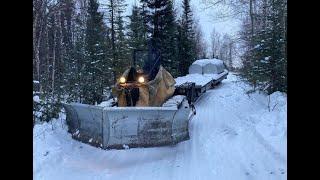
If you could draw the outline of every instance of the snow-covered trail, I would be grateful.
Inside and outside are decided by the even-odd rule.
[[[287,179],[286,132],[287,125],[286,108],[286,97],[280,93],[276,93],[271,96],[270,106],[272,110],[268,111],[268,97],[262,94],[255,93],[248,96],[245,92],[249,87],[232,74],[217,87],[204,94],[196,103],[197,114],[190,123],[190,140],[172,146],[151,148],[136,148],[124,150],[101,150],[71,139],[70,135],[66,131],[66,127],[61,128],[58,120],[54,125],[55,130],[47,129],[45,133],[34,138],[34,179],[122,179],[126,180],[147,179],[200,180],[211,179],[228,180],[257,179],[261,180],[268,179]],[[52,125],[37,125],[34,131],[39,132]]]

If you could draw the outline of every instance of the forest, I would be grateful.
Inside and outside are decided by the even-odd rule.
[[[183,0],[179,3],[172,0],[137,0],[130,10],[130,15],[124,13],[129,6],[125,0],[33,0],[33,122],[48,121],[57,117],[62,108],[61,102],[77,102],[87,104],[97,104],[103,102],[103,96],[110,90],[124,70],[131,66],[133,49],[147,49],[149,40],[155,42],[161,53],[162,65],[174,78],[188,74],[188,68],[196,59],[215,58],[223,60],[230,71],[239,73],[243,79],[253,85],[252,91],[263,91],[269,94],[278,91],[287,93],[287,0],[199,0],[208,9],[217,9],[221,6],[228,7],[228,14],[219,14],[222,16],[226,15],[239,19],[241,23],[240,31],[234,36],[212,30],[210,39],[205,39],[199,22],[195,17],[189,0]],[[234,66],[236,57],[241,60],[241,67]],[[213,18],[223,18],[218,16]]]

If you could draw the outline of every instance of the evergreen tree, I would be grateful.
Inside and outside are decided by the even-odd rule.
[[[200,27],[199,21],[195,21],[193,25],[193,28],[195,32],[195,45],[196,59],[206,59],[207,55],[206,56],[207,51],[207,47],[205,39],[204,41],[203,32],[201,30],[201,25]]]
[[[83,79],[86,84],[83,88],[84,101],[83,102],[87,104],[91,104],[100,103],[102,100],[103,90],[106,85],[104,83],[106,77],[103,76],[103,72],[109,70],[105,66],[108,62],[106,56],[106,48],[105,44],[106,38],[106,30],[103,21],[103,14],[98,11],[99,4],[98,4],[97,0],[90,0],[88,7],[88,14],[86,27],[85,48],[85,56],[83,72]]]
[[[191,1],[187,0],[183,0],[183,11],[180,23],[179,30],[179,42],[178,40],[179,51],[178,55],[179,59],[180,75],[184,75],[188,74],[188,69],[189,67],[196,58],[196,49],[195,44],[196,46],[195,33],[193,27],[193,17],[192,13],[189,2]]]
[[[162,64],[173,76],[177,76],[178,74],[177,47],[177,39],[176,41],[177,33],[177,28],[175,20],[175,14],[172,2],[171,0],[154,0],[156,1],[141,0],[143,8],[144,22],[147,26],[148,36],[154,42],[154,46],[161,52],[161,58]]]
[[[141,50],[147,50],[147,35],[146,26],[144,22],[143,13],[143,8],[139,8],[138,6],[133,6],[132,10],[132,14],[129,16],[130,22],[127,28],[128,30],[127,37],[128,35],[128,43],[129,49],[130,49],[132,53],[134,49]],[[133,57],[133,56],[130,56],[130,60],[132,63]]]
[[[124,0],[109,0],[107,5],[108,13],[108,18],[110,26],[111,42],[111,52],[112,52],[111,56],[113,76],[113,82],[115,83],[118,76],[123,73],[123,70],[126,69],[130,62],[128,58],[129,56],[128,45],[124,37],[124,28],[123,15],[124,9],[126,6],[126,4],[124,4]]]
[[[247,44],[247,47],[253,47],[246,50],[243,56],[244,61],[242,71],[243,76],[256,87],[259,89],[265,90],[269,93],[277,91],[287,92],[287,76],[286,72],[287,68],[286,51],[286,26],[285,22],[286,12],[286,0],[273,0],[267,2],[269,3],[263,6],[268,7],[270,9],[263,8],[263,11],[256,15],[257,17],[255,22],[263,25],[257,27],[253,36],[248,36],[250,29],[249,31],[248,25],[243,27],[243,38]]]
[[[132,14],[129,16],[130,22],[130,23],[128,26],[128,31],[127,35],[129,39],[129,45],[131,49],[146,49],[147,42],[146,35],[146,30],[143,17],[142,14],[142,9],[136,6],[133,6],[132,10]]]
[[[178,69],[177,44],[177,25],[175,21],[175,13],[173,7],[172,1],[168,0],[164,10],[163,24],[161,30],[161,34],[162,38],[160,39],[161,47],[160,49],[162,57],[162,65],[171,73],[173,77],[177,77],[179,74]]]
[[[116,67],[118,72],[118,75],[122,74],[124,70],[126,70],[130,65],[130,58],[131,52],[129,48],[129,44],[128,39],[125,35],[125,26],[122,13],[123,13],[123,10],[119,10],[117,11],[116,28],[116,55],[119,66],[120,67]]]

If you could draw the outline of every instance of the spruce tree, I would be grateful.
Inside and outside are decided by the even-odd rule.
[[[104,65],[108,63],[106,56],[106,48],[105,43],[106,31],[103,20],[103,14],[98,11],[99,4],[98,4],[97,0],[90,0],[88,7],[88,14],[86,27],[85,50],[85,56],[83,72],[83,79],[86,84],[83,88],[84,99],[84,103],[89,104],[93,104],[102,102],[103,89],[107,85],[103,84],[105,78],[102,73],[108,69],[103,69]]]
[[[112,65],[111,67],[113,75],[113,82],[114,84],[121,73],[122,75],[124,68],[125,70],[130,63],[130,62],[128,58],[129,57],[128,44],[127,39],[126,41],[124,34],[125,36],[124,27],[125,27],[123,19],[123,13],[126,6],[126,4],[124,4],[124,0],[108,0],[107,7],[107,16],[110,28],[110,32],[111,38],[110,36],[111,50],[111,57]]]
[[[178,55],[179,59],[180,75],[184,75],[188,74],[188,69],[189,67],[196,58],[196,50],[195,43],[196,45],[195,33],[193,27],[193,17],[192,13],[189,2],[191,1],[187,0],[183,0],[183,11],[180,22],[179,31],[179,40],[178,44],[179,48],[179,52]]]
[[[150,38],[154,42],[154,46],[160,51],[162,64],[167,70],[175,76],[178,75],[177,46],[177,25],[175,21],[175,14],[173,6],[173,2],[170,0],[154,0],[156,1],[141,0],[143,8],[144,21],[147,26],[148,33]]]
[[[128,35],[130,49],[146,49],[147,42],[146,35],[146,30],[144,20],[142,14],[142,9],[137,6],[133,6],[132,10],[132,14],[129,16],[130,22],[128,26],[128,30],[127,37]]]
[[[164,10],[163,24],[161,30],[161,34],[162,38],[160,39],[161,47],[160,49],[162,57],[162,65],[174,76],[172,77],[176,77],[180,74],[178,74],[177,45],[177,25],[175,21],[175,13],[173,7],[172,1],[168,0]]]
[[[122,12],[124,11],[118,10],[117,14],[116,23],[116,47],[117,60],[119,65],[119,67],[116,67],[119,73],[118,75],[122,74],[124,70],[126,70],[130,65],[130,58],[131,52],[129,48],[129,44],[128,39],[125,34],[125,26],[123,18],[124,18]]]
[[[257,26],[253,36],[248,35],[250,31],[248,26],[244,26],[242,39],[244,39],[248,47],[243,56],[244,61],[242,71],[243,76],[256,87],[260,90],[266,90],[269,94],[278,91],[287,92],[287,76],[286,69],[287,71],[286,48],[286,26],[285,22],[286,12],[286,0],[273,0],[271,1],[265,1],[267,9],[263,7],[263,11],[256,14],[255,13],[257,25],[260,21],[261,27]]]

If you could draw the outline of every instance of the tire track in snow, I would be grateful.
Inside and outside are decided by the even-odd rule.
[[[138,164],[134,166],[134,168],[133,173],[132,171],[129,179],[129,180],[133,180],[133,177],[137,175],[138,174],[140,173],[137,173],[137,170],[142,167],[138,166],[139,163],[136,163]],[[141,161],[145,158],[146,154],[146,151],[144,150],[142,155],[142,159],[141,157],[139,162],[143,162]]]
[[[272,147],[273,146],[269,144],[267,140],[265,140],[263,136],[257,131],[254,125],[254,124],[251,123],[253,122],[243,121],[244,122],[239,124],[242,126],[245,126],[246,129],[252,132],[254,136],[253,137],[257,139],[257,143],[258,141],[267,151],[273,155],[272,157],[278,160],[282,163],[286,163],[286,158],[284,157]],[[232,113],[230,109],[234,109],[234,107],[230,106],[223,104],[225,105],[221,105],[227,107],[225,108],[223,108],[233,114],[240,120],[241,123],[241,119],[246,119],[245,116],[241,115],[240,115],[234,111],[232,111]],[[232,108],[227,108],[229,107],[231,107]]]
[[[214,107],[213,106],[213,110],[215,115],[220,114],[221,117],[224,117],[221,113],[228,114],[233,114],[234,118],[233,122],[227,120],[221,127],[220,134],[219,133],[214,135],[217,138],[222,135],[237,135],[237,131],[231,126],[240,128],[236,128],[240,130],[243,125],[243,120],[245,116],[239,115],[236,110],[234,106],[227,106],[231,104],[229,103],[224,104],[225,101],[219,102],[219,94],[224,92],[217,90],[216,93],[211,96],[210,98],[213,103],[209,104],[216,107]],[[262,143],[264,148],[266,152],[270,153],[273,158],[279,161],[281,161],[281,163],[286,163],[286,159],[282,157],[281,158],[280,153],[276,152],[273,148],[261,135],[255,128],[253,125],[252,127],[248,128],[252,134],[251,138],[256,138],[258,143]],[[252,167],[248,167],[244,165],[240,165],[244,163],[241,162],[247,162],[244,160],[237,163],[239,163],[239,164],[242,168],[243,169],[248,172],[248,179],[251,179],[249,171],[253,168]],[[218,107],[221,109],[217,112],[216,106],[218,108],[217,104],[221,104],[222,105]],[[231,96],[227,94],[226,96],[222,96],[223,98],[226,97],[231,97]],[[247,155],[243,157],[250,157],[250,154],[247,154]],[[249,106],[250,110],[255,110],[250,106]],[[239,96],[237,103],[241,100]],[[219,121],[219,119],[215,118],[215,120]],[[266,170],[269,167],[265,167]],[[224,89],[222,87],[220,90]],[[254,143],[254,140],[253,142],[250,143]]]
[[[237,107],[236,103],[223,103],[226,101],[222,101],[221,104],[225,108],[222,108],[226,110],[238,117],[240,123],[238,124],[241,126],[246,125],[248,128],[254,135],[253,137],[255,137],[260,144],[269,152],[274,155],[272,157],[278,160],[282,163],[286,163],[286,158],[284,157],[272,147],[268,141],[264,139],[264,138],[256,129],[253,123],[251,122],[243,121],[241,120],[246,119],[246,115],[241,115],[237,112],[236,107]],[[254,101],[251,99],[245,96],[245,103],[249,103],[253,106],[249,106],[250,110],[250,111],[254,111],[254,108],[255,104],[259,105],[259,106],[263,106],[265,105],[261,102],[256,100]],[[230,83],[234,84],[235,82],[230,81],[232,82],[224,84],[227,85],[231,85]],[[248,102],[247,100],[251,100],[251,102],[252,103]],[[239,85],[235,86],[233,87],[239,87]],[[242,105],[238,104],[238,107]],[[223,89],[224,88],[220,88],[219,90]],[[213,95],[212,98],[216,96],[214,95]],[[252,102],[255,103],[253,105]],[[237,96],[239,95],[237,94],[236,94]],[[243,123],[240,122],[245,122]]]
[[[193,155],[192,157],[193,165],[196,170],[196,179],[209,179],[212,175],[212,170],[210,158],[206,156],[206,141],[203,141],[208,139],[208,134],[205,133],[210,132],[212,132],[211,122],[209,122],[216,118],[215,117],[214,111],[212,111],[213,106],[208,106],[210,100],[212,95],[212,91],[207,91],[202,97],[201,101],[194,105],[199,109],[199,115],[196,120],[192,124],[193,127],[192,132],[193,136],[194,136],[192,140],[192,151]],[[202,165],[197,166],[197,164],[204,164],[202,163],[208,164],[205,166],[200,166]],[[208,115],[205,117],[201,116],[199,116],[204,114]]]
[[[203,120],[199,119],[199,115],[203,113],[204,108],[201,104],[205,103],[208,99],[208,94],[203,94],[198,100],[195,104],[197,110],[197,114],[194,117],[192,121],[190,121],[189,128],[190,136],[190,140],[177,144],[177,152],[173,166],[176,170],[173,173],[171,177],[176,180],[184,180],[188,179],[197,180],[202,180],[206,172],[203,168],[204,167],[196,166],[204,162],[204,158],[200,148],[201,144],[200,137],[201,131],[200,131],[203,125]]]

